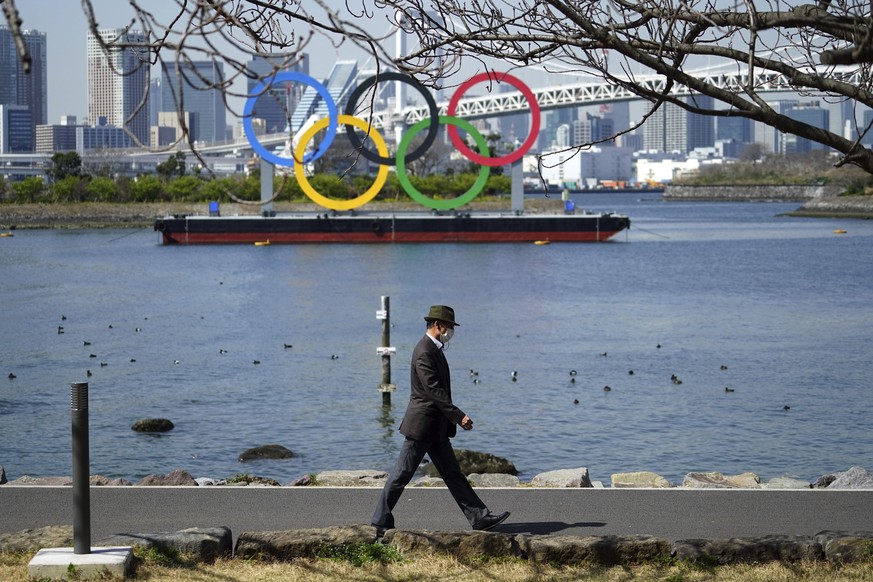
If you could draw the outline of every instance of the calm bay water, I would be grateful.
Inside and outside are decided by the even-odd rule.
[[[786,474],[807,480],[857,464],[873,470],[872,362],[873,221],[781,218],[797,204],[747,203],[682,203],[624,195],[578,195],[577,207],[628,213],[634,226],[609,244],[359,245],[162,247],[151,230],[21,231],[0,241],[0,460],[10,480],[25,475],[70,475],[70,383],[89,381],[91,473],[132,480],[181,468],[196,476],[227,477],[242,471],[286,482],[308,473],[332,469],[389,469],[402,439],[396,431],[408,398],[409,355],[424,330],[423,315],[434,302],[453,305],[460,323],[449,351],[455,402],[476,421],[476,430],[456,437],[455,446],[494,453],[513,460],[523,480],[546,470],[586,466],[597,481],[619,471],[652,470],[678,483],[688,471],[756,472],[766,479]],[[391,297],[394,406],[384,410],[378,390],[380,323],[375,317],[383,294]],[[236,459],[247,447],[279,442],[300,456],[289,460],[240,464]],[[133,433],[131,423],[144,417],[169,417],[177,428],[159,437]]]

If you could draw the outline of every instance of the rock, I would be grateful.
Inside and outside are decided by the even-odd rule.
[[[324,471],[315,475],[315,483],[320,486],[349,486],[372,487],[382,487],[386,483],[389,474],[383,471],[371,470],[351,470],[347,471],[335,470],[333,471]]]
[[[820,489],[827,488],[832,482],[836,480],[836,475],[823,475],[816,480],[812,485],[812,489]]]
[[[111,478],[100,475],[92,475],[89,480],[89,484],[92,486],[132,486],[131,482],[122,478]]]
[[[174,532],[140,533],[122,533],[109,536],[98,541],[93,545],[102,547],[125,546],[149,548],[153,547],[165,553],[176,553],[186,556],[194,556],[198,561],[213,562],[217,557],[230,556],[233,546],[232,531],[225,526],[215,528],[191,528]]]
[[[197,486],[197,483],[189,473],[183,470],[176,470],[166,475],[148,475],[136,484],[138,486]]]
[[[829,562],[838,563],[845,563],[869,561],[871,556],[871,547],[873,547],[873,532],[843,532],[823,531],[813,537],[822,547],[825,559]]]
[[[552,564],[571,565],[591,562],[604,565],[637,564],[648,562],[665,563],[671,556],[671,545],[665,540],[646,535],[630,536],[564,536],[539,535],[535,536],[516,536],[522,555],[526,555],[531,562],[543,564]]]
[[[223,484],[229,486],[280,486],[279,482],[270,478],[250,475],[243,473],[238,473],[224,481]]]
[[[435,477],[429,477],[425,476],[418,479],[411,483],[409,486],[414,487],[446,487],[445,482],[441,478]]]
[[[495,455],[475,451],[460,449],[456,449],[455,454],[462,472],[466,475],[474,473],[500,473],[512,475],[517,475],[518,471],[512,463],[506,459]],[[436,477],[440,476],[437,470],[432,463],[428,463],[424,469],[425,476]]]
[[[772,489],[807,489],[812,486],[806,481],[790,477],[784,476],[782,477],[777,477],[772,479],[765,484],[761,484],[761,488]]]
[[[56,547],[73,547],[73,530],[72,525],[53,525],[39,528],[31,529],[10,533],[0,534],[0,553],[31,553],[43,548]]]
[[[873,489],[873,474],[861,467],[854,466],[846,471],[837,474],[835,480],[828,485],[826,489]]]
[[[760,478],[753,473],[745,473],[734,476],[726,476],[719,472],[691,472],[686,475],[681,486],[689,488],[759,488]]]
[[[581,468],[550,471],[538,474],[531,481],[531,486],[538,487],[577,488],[587,488],[592,487],[587,468],[581,467]]]
[[[288,483],[288,486],[310,486],[313,482],[311,475],[305,475],[295,480]]]
[[[695,561],[704,558],[717,560],[719,564],[754,563],[776,561],[792,562],[821,560],[824,556],[821,545],[809,537],[774,535],[757,538],[733,538],[726,540],[678,540],[673,545],[672,552],[676,559]]]
[[[8,482],[6,474],[5,469],[1,464],[0,467],[0,485],[6,484]]]
[[[487,473],[486,474],[474,473],[467,476],[469,482],[475,487],[490,487],[494,488],[507,487],[519,487],[520,481],[516,475]]]
[[[169,419],[156,418],[136,420],[131,427],[131,429],[137,432],[146,433],[157,433],[168,432],[174,428],[174,424]]]
[[[26,475],[24,475],[8,483],[11,485],[22,486],[68,486],[72,485],[72,478],[64,476],[36,477],[33,477]]]
[[[225,484],[225,480],[219,480],[211,478],[203,477],[195,478],[195,482],[196,482],[198,486],[219,486]]]
[[[269,444],[255,447],[245,450],[239,457],[239,461],[244,462],[252,460],[269,459],[286,459],[296,457],[292,451],[281,445],[277,444]]]
[[[235,557],[244,558],[272,558],[278,560],[289,560],[297,558],[315,558],[320,548],[326,545],[361,544],[373,543],[376,538],[375,527],[368,525],[351,525],[338,527],[306,529],[288,531],[244,532],[239,535],[234,552]]]
[[[670,488],[672,484],[663,477],[652,472],[644,471],[638,472],[618,473],[611,475],[611,486],[614,488]]]
[[[394,532],[391,543],[403,556],[419,556],[424,557],[431,556],[436,552],[450,555],[462,560],[479,560],[483,558],[497,558],[513,556],[513,536],[502,534],[486,532],[449,532],[427,531],[403,531],[399,530]]]

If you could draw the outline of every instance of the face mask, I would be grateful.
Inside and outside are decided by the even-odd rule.
[[[444,347],[452,339],[454,330],[447,328],[445,333],[441,333],[439,338],[440,342],[444,344]]]

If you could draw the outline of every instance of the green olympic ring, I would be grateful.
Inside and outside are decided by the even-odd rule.
[[[397,179],[404,190],[412,199],[427,207],[437,210],[450,210],[472,201],[482,190],[485,186],[490,173],[490,167],[485,165],[481,167],[478,178],[468,191],[462,195],[455,198],[441,201],[429,198],[417,190],[411,182],[406,171],[406,152],[414,136],[422,130],[429,127],[433,120],[429,118],[425,118],[412,126],[404,135],[397,149],[396,160]],[[486,157],[490,156],[488,145],[484,137],[478,132],[474,126],[465,120],[453,116],[439,115],[438,124],[447,124],[459,127],[473,137],[482,156]]]

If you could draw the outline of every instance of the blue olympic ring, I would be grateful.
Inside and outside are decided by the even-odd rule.
[[[338,110],[335,102],[325,86],[307,74],[296,72],[279,72],[256,85],[246,102],[243,112],[243,125],[246,136],[253,149],[264,159],[278,166],[293,166],[295,160],[279,156],[267,150],[258,140],[252,125],[254,106],[257,100],[273,83],[283,81],[295,81],[304,83],[316,89],[327,106],[329,123],[326,133],[318,149],[305,155],[303,159],[303,163],[309,163],[324,155],[331,144],[336,134],[338,126]]]

